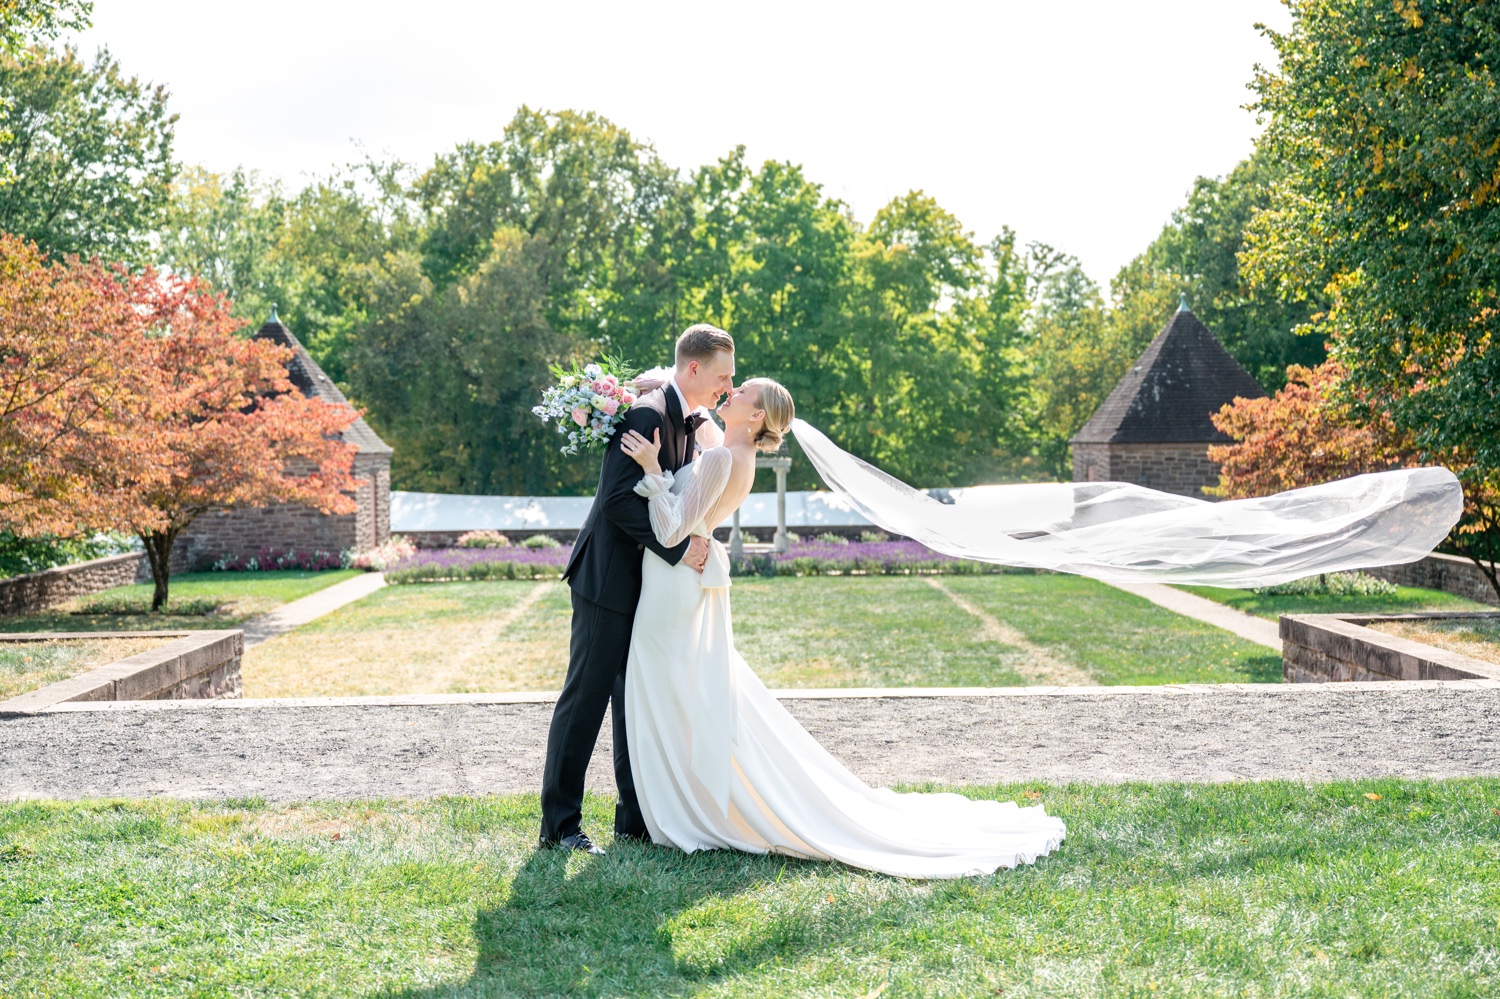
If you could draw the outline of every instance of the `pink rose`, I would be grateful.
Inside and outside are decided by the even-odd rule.
[[[573,409],[572,414],[573,421],[581,427],[586,426],[588,419],[588,411],[581,407]]]
[[[635,396],[628,391],[623,393],[621,399],[621,403],[626,406],[631,405],[635,402]]]
[[[602,393],[606,391],[604,380],[596,380],[591,383],[592,391],[596,393]]]
[[[605,387],[604,391],[611,393],[615,391],[618,386],[618,382],[614,375],[607,375],[601,380]]]
[[[606,400],[602,408],[605,414],[609,416],[614,416],[617,412],[619,407],[619,403],[616,399],[611,398]]]

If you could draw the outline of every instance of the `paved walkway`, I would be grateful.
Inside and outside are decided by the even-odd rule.
[[[860,777],[873,784],[935,782],[954,784],[1017,781],[1224,781],[1250,779],[1328,780],[1385,776],[1415,777],[1500,776],[1500,681],[1196,686],[1137,688],[1014,688],[985,692],[971,690],[787,692],[783,702],[805,727]],[[259,795],[275,801],[535,791],[540,784],[551,694],[336,699],[325,702],[231,701],[124,702],[0,720],[0,799],[162,795],[213,798]],[[595,754],[589,787],[612,792],[608,728]]]
[[[271,612],[251,619],[242,625],[244,632],[244,646],[248,648],[288,632],[300,626],[356,601],[385,586],[383,573],[371,572],[348,579],[284,605]]]
[[[1274,649],[1279,653],[1282,649],[1278,623],[1251,615],[1208,599],[1161,584],[1135,583],[1111,583],[1117,588],[1144,598],[1173,612],[1197,619],[1233,633],[1245,639]]]

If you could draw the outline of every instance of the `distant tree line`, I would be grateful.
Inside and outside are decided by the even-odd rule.
[[[200,277],[225,294],[247,326],[263,321],[272,304],[396,450],[393,477],[398,488],[483,494],[587,492],[595,470],[558,454],[552,434],[529,413],[553,362],[613,353],[645,366],[666,361],[674,335],[693,321],[716,322],[736,335],[741,371],[777,377],[795,393],[800,413],[851,450],[922,486],[1067,476],[1067,441],[1169,316],[1181,292],[1261,380],[1276,388],[1286,363],[1321,361],[1321,344],[1290,334],[1309,310],[1245,288],[1237,260],[1248,218],[1269,198],[1269,170],[1254,158],[1223,180],[1202,180],[1159,238],[1115,279],[1108,303],[1074,259],[1040,243],[1020,247],[1008,229],[983,243],[920,190],[896,197],[864,225],[794,163],[749,164],[742,148],[694,171],[678,171],[616,124],[590,113],[520,110],[493,142],[463,144],[422,168],[367,159],[291,192],[241,169],[219,174],[175,163],[165,91],[126,75],[106,52],[87,63],[71,51],[32,45],[0,60],[6,131],[0,161],[20,182],[0,187],[0,229],[22,235],[53,254],[77,253]],[[813,470],[798,462],[793,484],[815,484]]]

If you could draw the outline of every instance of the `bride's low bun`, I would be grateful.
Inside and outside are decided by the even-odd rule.
[[[764,428],[755,439],[755,445],[757,450],[768,453],[773,453],[780,450],[785,437],[784,433]]]
[[[792,397],[786,388],[771,378],[754,379],[760,393],[758,406],[765,414],[762,427],[755,436],[755,446],[759,451],[773,453],[780,449],[794,417],[794,407]]]

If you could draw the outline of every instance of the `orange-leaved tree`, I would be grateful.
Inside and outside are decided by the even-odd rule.
[[[177,537],[199,514],[212,509],[297,502],[330,514],[354,511],[353,447],[338,437],[358,415],[354,410],[303,396],[288,377],[289,350],[273,343],[240,337],[226,301],[202,284],[76,260],[50,261],[29,242],[0,235],[0,527],[24,535],[124,529],[141,536],[155,582],[152,607],[159,610],[168,598],[171,550]]]
[[[292,384],[286,367],[292,351],[277,344],[234,335],[240,325],[225,300],[200,283],[146,273],[120,276],[140,318],[131,373],[133,405],[120,425],[121,435],[152,458],[148,468],[137,462],[99,464],[92,477],[92,493],[109,508],[122,507],[127,513],[114,526],[131,530],[142,538],[155,583],[152,608],[159,609],[168,597],[171,553],[176,538],[197,516],[211,509],[295,502],[329,514],[354,512],[352,492],[360,483],[351,475],[355,448],[338,437],[359,415],[352,409],[305,396]]]
[[[77,510],[87,509],[94,523],[120,520],[131,503],[87,495],[91,470],[101,464],[145,466],[148,462],[136,439],[127,440],[120,432],[126,414],[139,402],[131,397],[137,381],[130,375],[141,320],[124,288],[104,266],[75,260],[51,261],[33,244],[16,236],[0,233],[0,528],[24,535],[71,534],[78,530]]]
[[[1237,400],[1212,415],[1214,425],[1234,439],[1234,443],[1209,447],[1208,457],[1221,465],[1219,485],[1205,491],[1226,498],[1261,496],[1357,474],[1430,464],[1444,464],[1464,480],[1464,515],[1446,543],[1452,550],[1473,560],[1500,597],[1500,579],[1495,564],[1500,558],[1500,481],[1480,475],[1472,458],[1458,451],[1423,453],[1413,435],[1398,429],[1385,407],[1351,389],[1340,361],[1329,360],[1315,368],[1289,366],[1287,386],[1273,396]]]

